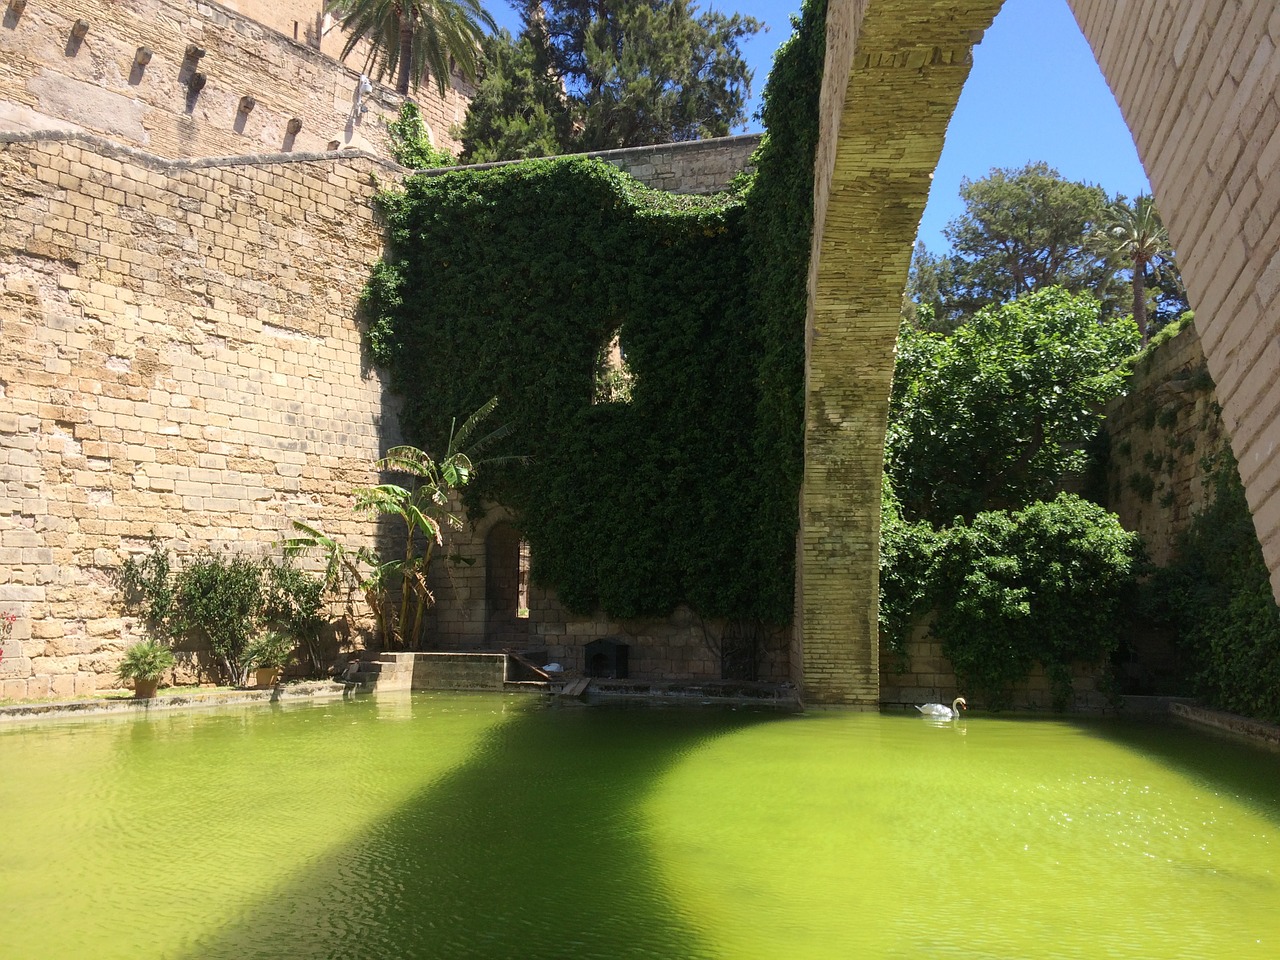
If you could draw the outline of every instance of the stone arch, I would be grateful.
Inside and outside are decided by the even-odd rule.
[[[879,513],[884,434],[899,308],[916,231],[952,112],[969,71],[971,50],[1001,7],[1002,0],[855,0],[829,3],[815,183],[815,219],[806,328],[805,478],[802,487],[793,672],[809,700],[875,707],[879,699],[877,616]],[[1128,123],[1176,250],[1269,568],[1274,591],[1280,594],[1280,315],[1268,307],[1280,281],[1280,176],[1269,176],[1280,161],[1280,12],[1270,0],[1230,0],[1213,5],[1184,0],[1068,0]]]

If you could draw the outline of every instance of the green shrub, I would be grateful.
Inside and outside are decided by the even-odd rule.
[[[183,631],[206,639],[230,684],[242,686],[246,683],[249,664],[246,656],[248,647],[260,629],[260,617],[264,597],[260,565],[247,557],[239,556],[226,557],[205,551],[189,559],[177,575],[176,588],[178,611]]]
[[[1214,707],[1280,723],[1280,613],[1271,590],[1268,570],[1259,544],[1233,454],[1228,448],[1209,465],[1214,494],[1204,510],[1194,517],[1186,534],[1179,540],[1174,563],[1154,576],[1155,614],[1173,628],[1180,648],[1189,661],[1195,691]]]
[[[204,553],[193,554],[179,566],[159,541],[153,541],[150,552],[125,559],[116,578],[125,595],[126,609],[139,610],[150,638],[164,645],[190,635],[209,643],[224,683],[243,685],[254,660],[249,648],[267,630],[288,640],[290,650],[300,644],[308,656],[314,676],[321,672],[319,630],[323,622],[319,615],[324,587],[322,579],[296,569],[286,561]]]
[[[159,680],[165,672],[175,665],[175,657],[168,647],[154,640],[145,640],[134,645],[127,650],[117,671],[117,676],[122,680],[140,681]]]
[[[938,534],[924,596],[937,613],[931,632],[940,639],[962,686],[981,693],[992,707],[1006,706],[1012,686],[1027,677],[1036,662],[1042,663],[1049,675],[1055,706],[1065,706],[1072,694],[1071,667],[1074,662],[1104,663],[1118,646],[1126,601],[1130,598],[1141,552],[1138,536],[1123,529],[1114,515],[1074,495],[1062,494],[1053,501],[1033,503],[1016,512],[988,511]]]

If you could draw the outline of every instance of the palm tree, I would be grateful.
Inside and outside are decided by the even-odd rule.
[[[407,96],[410,88],[419,86],[428,72],[434,77],[438,91],[443,96],[449,84],[452,61],[467,79],[475,79],[480,43],[485,29],[496,30],[495,21],[478,0],[328,0],[328,9],[338,14],[348,36],[340,57],[346,58],[361,40],[368,40],[371,47],[366,69],[380,80],[386,76],[395,76],[397,92]]]
[[[1148,341],[1146,271],[1148,266],[1171,260],[1173,253],[1168,235],[1150,195],[1139,195],[1131,205],[1121,200],[1114,201],[1108,208],[1108,217],[1101,231],[1103,242],[1110,254],[1130,261],[1132,265],[1133,317],[1138,326],[1144,346]]]

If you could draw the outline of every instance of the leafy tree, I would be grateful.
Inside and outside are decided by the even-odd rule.
[[[738,44],[763,28],[757,20],[737,14],[701,13],[687,0],[522,0],[524,29],[519,40],[499,39],[490,44],[484,94],[473,103],[459,137],[468,145],[464,160],[521,158],[545,150],[548,138],[554,131],[558,153],[591,151],[727,135],[743,119],[752,77]]]
[[[1099,238],[1106,249],[1130,265],[1133,317],[1137,325],[1144,345],[1148,340],[1147,299],[1147,276],[1150,269],[1172,263],[1173,253],[1169,237],[1150,195],[1140,195],[1130,204],[1121,199],[1110,204],[1099,230]]]
[[[958,258],[955,263],[957,292],[973,308],[1007,301],[1025,293],[1050,286],[1061,286],[1073,292],[1088,290],[1100,298],[1106,293],[1107,266],[1092,239],[1093,229],[1104,219],[1109,198],[1101,187],[1067,180],[1042,161],[1014,170],[996,168],[980,180],[963,179],[960,191],[966,210],[943,230]]]
[[[505,29],[486,38],[483,45],[485,63],[461,133],[463,159],[471,163],[555,155],[572,136],[571,118],[563,87],[557,82],[548,65],[545,44],[534,44],[527,32],[514,39]]]
[[[396,78],[397,91],[403,95],[421,84],[428,72],[433,76],[439,93],[443,96],[449,84],[452,62],[467,78],[474,78],[477,70],[479,46],[486,28],[490,31],[497,29],[494,21],[478,0],[328,0],[327,8],[338,14],[348,37],[340,56],[347,57],[363,39],[370,43],[370,51],[366,71],[374,73],[379,80],[388,75]]]
[[[1087,459],[1084,447],[1099,426],[1099,405],[1120,391],[1124,376],[1114,368],[1135,348],[1139,337],[1129,321],[1100,324],[1097,300],[1052,288],[1031,293],[1007,304],[985,308],[950,336],[920,331],[904,323],[899,341],[886,444],[886,467],[906,518],[941,524],[988,509],[1020,506],[1044,494],[1064,472],[1083,468]]]
[[[934,549],[929,592],[938,613],[931,632],[939,639],[963,686],[981,691],[993,707],[1006,705],[1009,688],[1026,677],[1037,660],[1046,667],[1056,707],[1066,706],[1072,693],[1071,666],[1074,661],[1102,662],[1118,647],[1123,609],[1130,598],[1141,550],[1138,535],[1124,530],[1116,517],[1102,508],[1070,494],[1061,494],[1054,501],[1033,503],[1017,512],[989,511],[944,532]]]

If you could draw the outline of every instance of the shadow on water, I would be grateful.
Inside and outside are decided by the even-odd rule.
[[[667,770],[707,740],[780,717],[776,714],[737,711],[616,707],[531,707],[495,729],[467,762],[424,790],[377,826],[234,921],[194,943],[191,958],[629,958],[708,957],[713,955],[667,897],[647,837],[642,806]]]
[[[1168,719],[1109,719],[1084,722],[1079,727],[1086,732],[1152,760],[1184,776],[1212,792],[1227,795],[1280,825],[1280,752],[1226,735],[1193,728]]]

